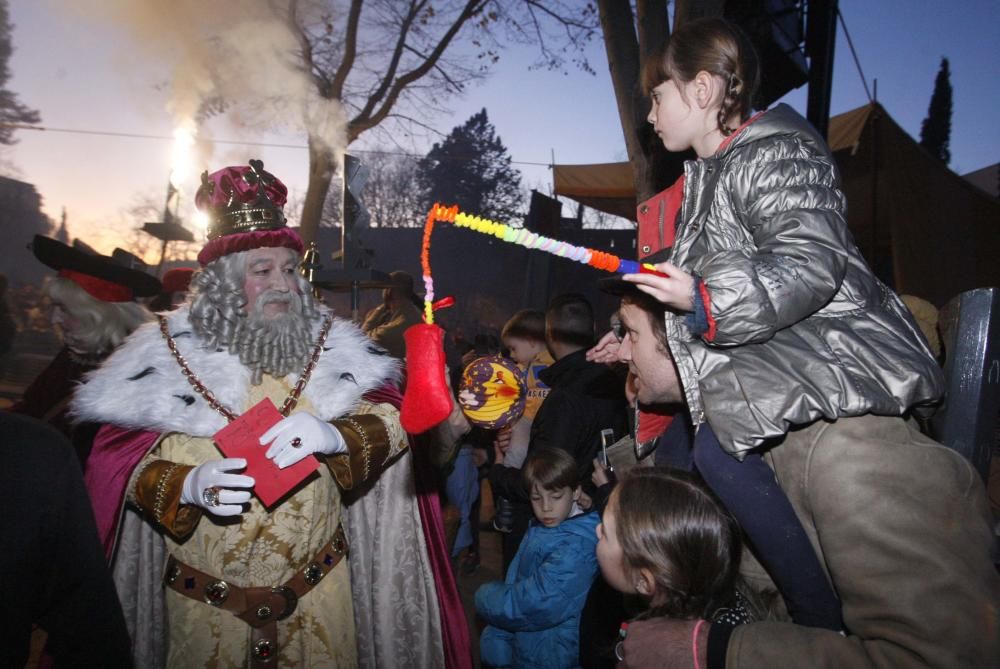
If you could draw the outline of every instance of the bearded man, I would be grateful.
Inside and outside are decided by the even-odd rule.
[[[400,364],[368,340],[354,324],[336,318],[312,297],[309,286],[296,270],[303,243],[284,221],[285,186],[256,160],[247,167],[230,167],[204,176],[195,203],[210,216],[209,241],[197,258],[203,268],[192,278],[190,302],[138,331],[78,390],[73,409],[83,419],[108,423],[96,441],[87,479],[107,551],[115,556],[116,581],[132,626],[137,666],[183,666],[444,666],[438,606],[413,489],[406,435],[399,424],[395,386]],[[258,481],[242,472],[246,459],[221,457],[212,436],[264,399],[271,399],[285,417],[252,442],[280,469],[308,458],[320,461],[316,472],[268,508],[251,493]],[[157,635],[159,582],[150,581],[164,573],[168,641],[165,650]],[[373,508],[386,504],[375,481],[384,470],[399,493],[390,508]],[[161,533],[168,554],[165,571],[151,571],[162,556]],[[348,514],[343,507],[343,490],[357,498]],[[378,627],[395,642],[387,645],[372,629]],[[123,504],[143,514],[119,513]],[[117,519],[123,525],[115,547]]]

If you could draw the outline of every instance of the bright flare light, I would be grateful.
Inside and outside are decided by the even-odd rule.
[[[174,142],[172,152],[172,168],[170,180],[175,188],[181,189],[183,183],[190,177],[193,167],[193,150],[197,129],[194,123],[190,121],[185,121],[174,130]]]
[[[194,224],[198,228],[202,230],[206,230],[209,224],[210,220],[207,214],[197,209],[191,218],[191,219]]]

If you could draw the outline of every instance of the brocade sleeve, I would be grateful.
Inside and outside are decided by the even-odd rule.
[[[342,489],[350,490],[370,480],[374,480],[408,445],[407,436],[399,422],[399,412],[392,405],[384,403],[378,404],[363,402],[355,413],[331,421],[344,438],[349,452],[325,458],[328,467]]]

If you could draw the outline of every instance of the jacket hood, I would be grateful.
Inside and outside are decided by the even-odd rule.
[[[808,120],[786,104],[780,104],[760,114],[758,118],[739,131],[736,135],[716,157],[724,158],[743,147],[753,143],[785,136],[792,137],[808,146],[814,152],[819,155],[825,154],[828,150],[825,142]]]
[[[595,528],[600,522],[600,515],[595,511],[590,511],[568,518],[555,527],[547,528],[543,526],[535,520],[532,520],[532,524],[539,530],[547,532],[565,532],[582,538],[588,540],[596,540]]]

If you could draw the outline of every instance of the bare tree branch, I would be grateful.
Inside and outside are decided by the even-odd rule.
[[[358,117],[363,118],[368,117],[377,104],[382,100],[395,76],[400,62],[413,21],[425,4],[421,2],[417,4],[412,4],[400,27],[397,41],[393,51],[392,57],[378,87],[369,97]]]
[[[330,89],[330,96],[338,99],[342,96],[344,84],[354,64],[357,51],[358,28],[363,0],[352,0],[345,31],[344,52],[341,62],[331,82]]]
[[[388,114],[404,89],[410,84],[422,77],[431,69],[448,47],[454,37],[467,21],[479,11],[485,3],[485,0],[468,0],[464,8],[448,30],[441,38],[437,45],[422,63],[394,81],[381,106],[373,113],[367,108],[360,114],[350,121],[348,125],[348,137],[353,139],[365,130],[381,122]]]
[[[425,120],[443,107],[443,99],[464,89],[470,81],[487,76],[505,48],[514,43],[534,45],[549,68],[560,67],[569,51],[575,52],[596,33],[596,14],[593,1],[565,0],[334,0],[268,0],[276,6],[281,5],[298,41],[297,55],[322,97],[340,103],[348,119],[346,138],[349,143],[390,119],[422,132],[436,132]],[[309,183],[303,203],[301,232],[309,241],[323,216],[331,179],[337,168],[335,151],[309,132]],[[582,70],[593,72],[583,56],[570,56]]]

